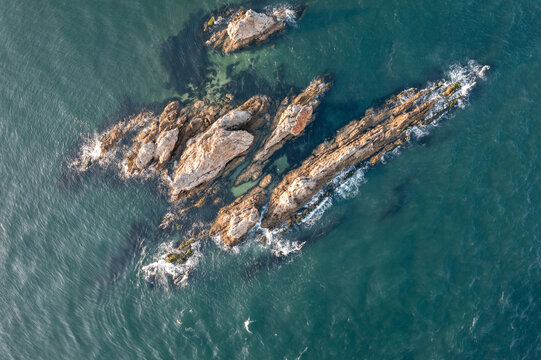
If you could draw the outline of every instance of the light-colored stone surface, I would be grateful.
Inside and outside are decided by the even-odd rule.
[[[155,154],[156,146],[154,143],[148,143],[143,145],[140,149],[136,159],[136,164],[139,169],[144,169],[149,166],[153,159]]]
[[[238,198],[231,204],[221,209],[210,231],[210,235],[214,235],[219,234],[222,242],[229,246],[233,246],[238,244],[243,241],[250,230],[256,225],[260,218],[260,210],[266,199],[266,191],[261,187],[257,187],[248,193]]]
[[[325,81],[323,75],[315,79],[298,95],[290,101],[288,98],[284,99],[280,108],[274,119],[272,132],[254,156],[252,162],[239,176],[236,183],[238,184],[249,181],[254,181],[262,175],[262,171],[269,158],[289,140],[300,136],[304,130],[315,118],[314,111],[320,102],[319,100],[331,86],[330,81]]]
[[[239,155],[245,152],[251,146],[254,137],[246,131],[230,131],[221,128],[217,129],[210,129],[189,144],[183,153],[176,171],[173,184],[175,193],[191,190],[200,185],[210,181],[217,177],[229,162]]]
[[[254,141],[254,136],[248,131],[243,129],[249,129],[253,121],[259,113],[266,110],[268,102],[268,97],[256,96],[249,99],[242,105],[235,109],[230,111],[220,118],[204,132],[192,138],[187,142],[185,150],[182,154],[173,178],[172,193],[173,195],[192,190],[199,186],[210,182],[219,176],[229,162],[243,154],[251,147]]]
[[[277,21],[274,17],[262,13],[258,13],[250,9],[247,11],[235,21],[229,22],[227,29],[228,36],[235,42],[246,41],[268,31]]]
[[[155,156],[158,160],[159,164],[165,164],[170,158],[173,150],[178,139],[179,131],[178,127],[163,133],[158,137],[157,144],[155,152]]]
[[[299,11],[291,9],[286,9],[271,13],[259,13],[250,9],[246,11],[241,10],[230,20],[225,29],[215,32],[205,44],[221,50],[226,54],[265,40],[270,36],[285,28],[287,23],[291,23],[295,21]]]

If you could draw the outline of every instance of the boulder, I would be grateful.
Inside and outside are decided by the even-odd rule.
[[[149,166],[153,159],[155,154],[156,149],[156,145],[153,143],[148,143],[143,145],[140,149],[136,159],[136,164],[139,169],[144,169]]]
[[[174,188],[177,193],[183,191],[189,191],[202,184],[209,182],[218,176],[227,164],[236,157],[248,150],[252,143],[254,137],[246,131],[230,131],[220,128],[209,133],[205,133],[198,138],[193,140],[184,151],[182,155],[174,177]]]
[[[222,50],[225,54],[242,49],[255,43],[263,41],[273,34],[285,28],[287,23],[294,21],[299,11],[291,9],[285,9],[271,12],[267,14],[254,11],[250,9],[246,11],[242,10],[237,12],[228,23],[226,28],[213,34],[206,44]]]
[[[208,183],[220,176],[230,162],[248,151],[254,142],[253,128],[257,116],[268,107],[268,98],[261,96],[255,96],[237,108],[230,111],[215,122],[204,132],[188,140],[173,177],[172,190],[172,195],[176,196],[182,192],[186,192]]]
[[[158,160],[160,166],[168,162],[175,147],[179,134],[179,128],[174,128],[174,129],[164,132],[159,136],[157,140],[157,144],[155,152],[155,156]]]
[[[228,24],[227,29],[227,33],[230,39],[235,42],[240,42],[249,41],[265,33],[269,32],[275,25],[277,21],[274,17],[262,13],[258,13],[250,9],[233,21]]]

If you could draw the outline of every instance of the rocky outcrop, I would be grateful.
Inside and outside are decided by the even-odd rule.
[[[146,122],[151,118],[152,118],[153,114],[149,112],[144,112],[139,114],[135,117],[126,121],[121,121],[108,131],[103,134],[100,138],[100,157],[104,156],[109,152],[115,149],[118,144],[133,128],[142,124]]]
[[[267,110],[269,99],[265,96],[255,96],[236,109],[230,111],[219,119],[205,131],[190,140],[182,154],[173,177],[172,190],[173,196],[190,191],[196,188],[209,183],[220,175],[231,161],[246,153],[254,141],[253,132],[258,123],[258,115]]]
[[[298,10],[286,9],[275,10],[267,14],[254,11],[250,9],[248,10],[241,10],[234,14],[227,23],[227,27],[214,33],[206,43],[206,45],[219,49],[226,54],[266,40],[270,36],[284,29],[288,21],[293,21],[297,16]],[[213,25],[215,22],[213,17],[207,24]]]
[[[266,213],[262,221],[262,227],[276,228],[290,218],[334,177],[347,168],[365,161],[378,162],[382,154],[392,150],[408,139],[410,129],[419,125],[428,124],[457,104],[462,95],[460,91],[461,81],[431,84],[426,89],[407,89],[389,99],[379,109],[368,109],[362,119],[353,121],[340,130],[333,139],[320,145],[300,166],[287,174],[272,192]],[[477,77],[481,76],[487,68],[483,67],[480,71],[469,74],[470,87]]]
[[[231,204],[222,208],[219,212],[215,221],[209,233],[212,236],[219,234],[222,242],[231,247],[240,243],[244,240],[249,231],[256,225],[260,218],[260,213],[262,206],[266,203],[267,188],[271,181],[271,176],[267,175],[261,181],[258,186],[253,189],[248,193],[239,197]]]
[[[179,128],[174,128],[160,134],[158,138],[154,156],[158,161],[158,166],[162,166],[167,163],[170,159],[173,151],[177,142],[179,134]]]
[[[145,123],[146,125],[132,138],[132,146],[125,156],[126,167],[127,173],[131,175],[146,169],[152,164],[156,164],[155,169],[160,171],[171,159],[175,153],[183,148],[187,141],[198,133],[203,131],[216,121],[216,117],[220,111],[220,107],[208,105],[200,101],[181,109],[180,104],[176,101],[171,101],[164,109],[159,117],[154,117]],[[229,105],[225,105],[223,110],[230,110]]]
[[[288,98],[283,100],[273,122],[272,132],[261,147],[255,154],[251,163],[237,179],[237,184],[248,181],[254,181],[262,175],[262,171],[271,156],[278,150],[288,141],[301,135],[306,127],[315,119],[315,110],[319,104],[321,98],[328,90],[332,86],[328,76],[321,76],[316,78],[298,95],[292,99]]]

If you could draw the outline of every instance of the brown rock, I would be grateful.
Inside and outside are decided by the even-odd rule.
[[[250,9],[246,11],[239,11],[228,24],[226,28],[213,34],[206,44],[222,50],[226,54],[246,47],[254,43],[264,41],[271,35],[286,28],[286,21],[295,17],[297,12],[290,9],[286,16],[285,10],[268,14],[256,12]]]
[[[409,89],[389,99],[379,109],[368,109],[362,119],[353,121],[341,129],[333,139],[320,145],[298,168],[291,171],[286,175],[273,191],[270,198],[267,212],[262,220],[262,227],[276,228],[289,219],[320,190],[333,178],[346,168],[368,160],[372,163],[379,161],[381,154],[391,150],[400,145],[408,137],[408,130],[417,125],[429,123],[451,108],[449,104],[453,99],[453,92],[460,86],[455,83],[442,90],[436,85],[431,85],[423,90]],[[480,76],[475,72],[471,76]]]
[[[267,163],[269,158],[289,140],[301,135],[308,124],[310,124],[315,118],[314,111],[320,102],[320,98],[327,92],[331,85],[330,81],[325,80],[325,77],[321,76],[316,78],[296,97],[289,103],[288,98],[284,99],[278,112],[274,119],[273,130],[260,149],[255,154],[252,162],[237,179],[237,184],[248,181],[253,181],[261,176],[263,168]]]
[[[244,240],[249,231],[256,225],[260,217],[260,210],[266,199],[266,191],[260,187],[256,187],[247,194],[239,197],[231,204],[225,207],[220,210],[214,223],[209,233],[212,236],[219,234],[222,242],[231,247],[240,243]]]

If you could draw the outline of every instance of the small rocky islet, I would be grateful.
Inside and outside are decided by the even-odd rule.
[[[168,250],[160,260],[176,284],[185,284],[189,269],[177,267],[190,261],[200,241],[216,235],[229,248],[243,242],[251,230],[258,225],[269,230],[284,229],[300,221],[330,194],[329,186],[334,178],[347,176],[355,167],[378,164],[384,154],[394,150],[409,140],[412,129],[430,124],[466,102],[471,90],[489,67],[470,62],[467,66],[452,68],[447,79],[429,83],[421,89],[410,88],[390,97],[380,106],[366,110],[364,116],[347,124],[332,138],[319,145],[299,166],[284,174],[273,172],[269,165],[274,154],[286,144],[303,135],[307,127],[315,121],[318,107],[333,84],[330,75],[318,75],[303,89],[282,99],[256,94],[242,103],[237,103],[231,94],[227,94],[217,103],[200,100],[185,104],[177,100],[169,101],[159,115],[152,112],[142,112],[118,123],[99,136],[96,142],[72,163],[74,167],[83,172],[93,165],[116,164],[125,177],[156,178],[169,195],[172,209],[166,214],[160,227],[165,228],[180,221],[181,215],[210,201],[217,208],[214,219],[208,228],[184,238],[180,245]],[[284,30],[288,23],[298,18],[302,10],[285,7],[259,13],[251,9],[231,11],[217,18],[213,16],[202,27],[210,37],[205,44],[226,54],[251,46],[261,44],[272,35]],[[227,203],[218,195],[232,186],[253,183],[252,189]],[[158,271],[155,266],[150,272]]]

